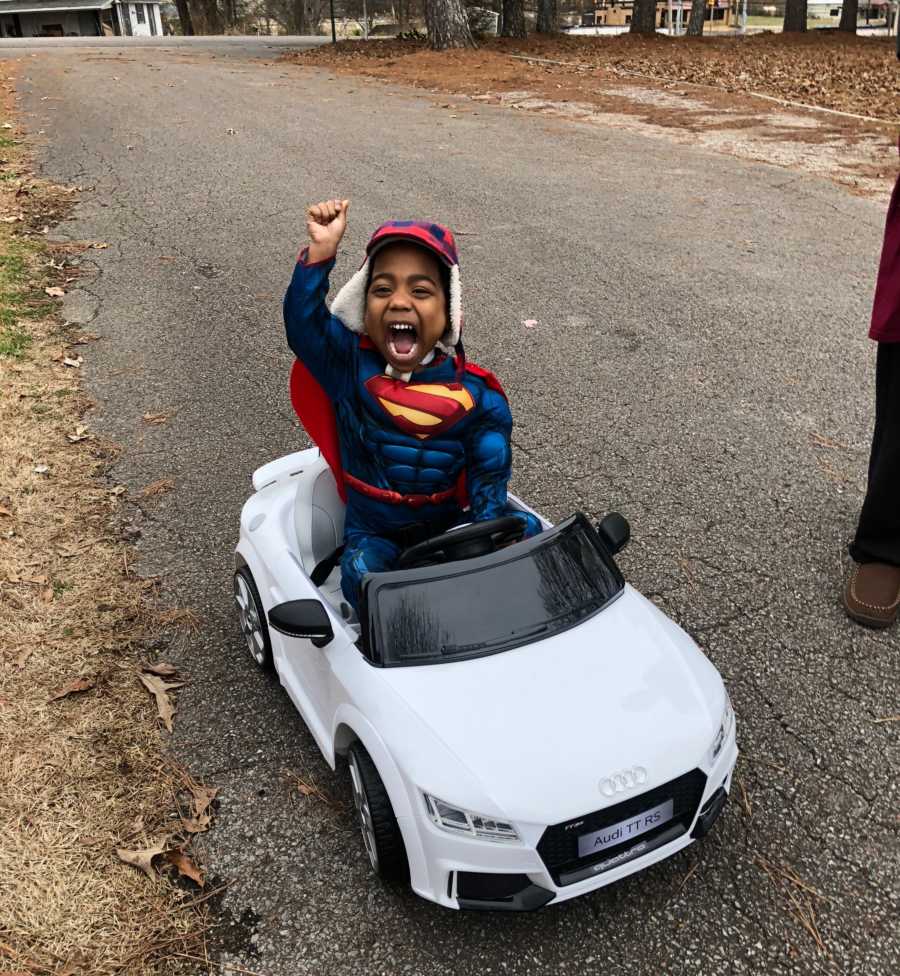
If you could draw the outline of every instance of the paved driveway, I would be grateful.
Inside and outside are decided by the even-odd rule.
[[[252,45],[245,52],[153,47],[19,53],[22,104],[44,174],[88,188],[65,235],[111,243],[95,255],[100,272],[70,309],[104,338],[87,350],[87,380],[99,404],[91,423],[124,445],[115,475],[135,492],[155,479],[174,478],[176,489],[136,513],[142,571],[164,574],[171,597],[203,614],[202,632],[177,652],[192,682],[180,698],[175,753],[223,791],[217,826],[205,839],[209,874],[231,883],[219,905],[218,957],[268,976],[308,973],[682,974],[895,973],[899,970],[897,724],[878,720],[898,713],[898,635],[867,633],[846,621],[837,600],[846,546],[861,499],[871,420],[873,350],[864,337],[884,209],[818,181],[607,130],[480,106],[474,114],[436,112],[428,97],[262,61]],[[252,468],[304,443],[285,396],[290,357],[283,340],[279,304],[303,230],[303,204],[337,192],[353,198],[351,237],[337,277],[356,267],[367,232],[386,215],[440,217],[460,232],[470,356],[498,370],[515,405],[515,489],[549,516],[621,509],[632,521],[634,540],[621,561],[627,576],[700,640],[732,689],[742,751],[733,799],[710,838],[651,870],[595,894],[527,917],[475,916],[444,911],[371,878],[348,808],[297,793],[297,776],[346,802],[346,780],[332,775],[279,687],[250,668],[229,604],[231,553]],[[151,428],[140,419],[145,412],[170,412],[169,423]]]

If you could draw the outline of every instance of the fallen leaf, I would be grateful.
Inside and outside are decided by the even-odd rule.
[[[144,414],[142,418],[146,423],[158,425],[164,423],[169,419],[169,415],[166,413],[151,413],[149,412]]]
[[[62,361],[63,365],[68,367],[77,368],[83,364],[83,358],[79,355],[74,358],[68,357],[64,357]]]
[[[168,732],[173,732],[172,720],[174,716],[175,708],[169,696],[167,691],[184,686],[184,682],[164,682],[161,677],[155,675],[142,673],[138,676],[147,690],[155,697],[159,716]]]
[[[139,494],[143,497],[150,497],[166,493],[174,489],[175,485],[174,480],[170,479],[161,479],[146,486]]]
[[[78,425],[75,429],[74,433],[68,434],[66,435],[68,440],[72,443],[77,443],[88,438],[89,436],[87,432],[88,428],[82,425]]]
[[[127,491],[127,487],[123,485],[118,485],[110,490],[109,494],[116,496],[121,496]]]
[[[40,591],[39,597],[42,602],[47,603],[52,602],[54,594],[52,587],[47,586]]]
[[[168,851],[165,856],[166,860],[176,868],[181,875],[189,878],[195,882],[198,886],[203,887],[205,883],[204,876],[188,856],[181,850]]]
[[[141,666],[143,671],[165,677],[170,677],[177,674],[177,668],[172,664],[164,661],[155,663],[146,663]]]
[[[94,688],[94,682],[90,679],[79,677],[72,680],[55,691],[48,700],[50,702],[62,699],[72,694],[83,692]]]
[[[48,296],[53,297],[64,297],[66,293],[64,289],[58,286],[51,286],[49,287],[45,287],[44,291]]]
[[[0,516],[12,517],[12,512],[4,506],[0,505]]]
[[[538,320],[528,319],[522,321],[523,327],[529,328],[533,328],[539,324]]]
[[[109,248],[109,244],[105,242],[92,242],[89,246],[93,249],[105,249]]]
[[[41,475],[47,474],[50,470],[48,465],[44,464],[39,464],[33,469],[33,473]]]
[[[0,217],[0,221],[4,223],[11,224],[20,221],[24,219],[22,215],[14,215],[8,216]]]
[[[208,816],[207,812],[218,793],[218,789],[204,786],[204,785],[192,782],[190,786],[193,800],[193,811],[194,817],[198,820],[205,816]]]
[[[139,868],[152,880],[157,877],[152,865],[153,860],[165,852],[169,838],[166,836],[148,848],[132,851],[120,848],[115,850],[117,855],[123,862]]]
[[[17,656],[16,663],[18,668],[23,668],[32,654],[34,649],[30,647],[24,650]]]
[[[10,123],[7,122],[2,124],[2,128],[5,129],[12,129],[14,126]]]

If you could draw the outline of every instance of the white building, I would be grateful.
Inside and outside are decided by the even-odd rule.
[[[122,2],[122,0],[0,0],[0,37],[46,37],[115,35],[138,36],[154,36],[163,34],[159,0],[143,3]]]

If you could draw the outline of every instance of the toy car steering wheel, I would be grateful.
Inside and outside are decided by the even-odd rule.
[[[395,567],[399,569],[409,569],[439,563],[472,558],[488,554],[521,540],[526,530],[525,520],[513,516],[503,517],[477,522],[445,532],[410,547],[401,553]]]

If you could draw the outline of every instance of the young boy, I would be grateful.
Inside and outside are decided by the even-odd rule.
[[[508,511],[511,415],[500,385],[490,373],[466,363],[461,343],[462,311],[458,258],[452,233],[441,225],[416,222],[389,222],[378,228],[368,244],[364,265],[335,296],[329,313],[325,300],[337,250],[347,228],[348,200],[330,200],[309,207],[306,218],[310,243],[300,255],[283,303],[288,344],[333,402],[347,497],[341,587],[348,602],[356,609],[365,573],[390,570],[404,549],[462,522],[487,520],[515,513],[524,521],[526,536],[541,531],[535,517]],[[462,513],[461,475],[471,511]]]

